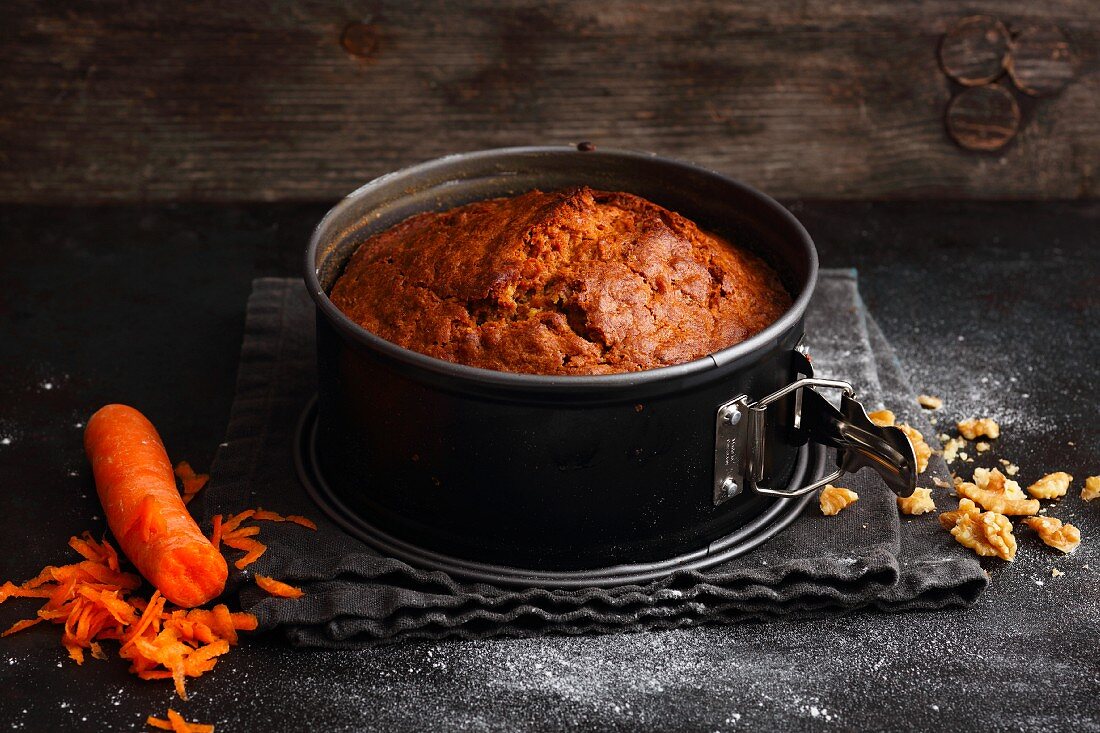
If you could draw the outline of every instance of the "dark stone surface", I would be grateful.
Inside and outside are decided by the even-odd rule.
[[[1100,507],[1075,498],[1084,476],[1100,473],[1099,403],[1092,389],[1100,299],[1100,204],[794,203],[792,207],[818,241],[825,265],[859,267],[865,297],[919,388],[946,398],[942,421],[980,412],[998,418],[1006,430],[992,452],[1019,464],[1024,482],[1061,468],[1077,476],[1074,490],[1048,513],[1077,523],[1086,539],[1077,554],[1064,558],[1019,528],[1020,554],[1012,566],[990,560],[993,585],[971,610],[895,616],[863,613],[836,620],[594,637],[410,645],[363,652],[320,652],[289,649],[277,638],[251,639],[224,659],[213,673],[190,683],[192,701],[176,701],[169,685],[136,681],[118,658],[77,667],[66,659],[55,628],[41,626],[0,641],[0,723],[22,730],[142,729],[144,717],[173,706],[190,718],[219,724],[218,730],[491,729],[866,729],[1100,729],[1100,693],[1096,641],[1100,626]],[[76,425],[107,400],[135,403],[158,425],[173,455],[206,467],[227,423],[248,286],[255,276],[295,274],[308,231],[326,207],[319,205],[225,207],[190,205],[147,208],[0,208],[0,325],[0,579],[25,579],[46,564],[67,561],[66,537],[103,526]],[[0,628],[30,614],[34,603],[14,600],[0,607]]]

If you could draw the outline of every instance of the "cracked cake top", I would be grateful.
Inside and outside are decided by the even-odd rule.
[[[391,343],[441,359],[494,370],[540,374],[603,374],[655,368],[690,361],[742,341],[776,320],[792,304],[776,273],[758,257],[716,235],[702,231],[690,220],[633,194],[579,188],[555,192],[532,191],[513,197],[481,201],[443,212],[418,214],[362,242],[330,293],[331,301],[352,320]]]

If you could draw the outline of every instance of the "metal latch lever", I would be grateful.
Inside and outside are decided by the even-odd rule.
[[[783,497],[802,496],[863,467],[873,468],[898,496],[909,496],[916,486],[916,459],[911,443],[899,428],[878,426],[870,420],[862,404],[856,399],[851,384],[843,381],[809,377],[798,380],[755,402],[743,395],[719,407],[716,430],[715,483],[715,505],[741,492],[743,484],[760,494]],[[768,410],[771,405],[792,392],[799,397],[791,404],[795,413],[788,424],[807,440],[835,448],[837,452],[837,470],[824,478],[798,488],[773,488],[764,486]],[[833,406],[814,387],[842,390],[840,408]]]

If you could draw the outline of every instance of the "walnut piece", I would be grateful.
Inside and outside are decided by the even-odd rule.
[[[1006,515],[1015,516],[1025,516],[1038,514],[1040,507],[1039,502],[1034,499],[1010,499],[1002,494],[982,489],[971,483],[965,482],[955,487],[959,496],[972,500],[987,510]]]
[[[973,440],[979,437],[984,436],[994,440],[1000,436],[1000,427],[995,421],[989,418],[971,418],[957,423],[957,428],[961,436],[969,440]]]
[[[1100,498],[1100,476],[1091,476],[1086,479],[1080,495],[1083,500],[1090,501]]]
[[[1067,554],[1073,552],[1080,544],[1080,531],[1073,524],[1063,524],[1060,520],[1050,517],[1029,517],[1024,520],[1031,528],[1037,532],[1041,540],[1046,544]]]
[[[906,497],[897,497],[897,502],[900,512],[907,515],[918,515],[934,511],[936,507],[931,495],[931,490],[926,488],[916,488],[910,496]]]
[[[984,441],[980,441],[975,444],[975,448],[976,452],[981,453],[990,450],[991,446],[989,442]]]
[[[840,511],[858,500],[858,495],[849,489],[830,485],[826,485],[820,492],[819,502],[821,510],[824,515],[831,516],[838,514]]]
[[[957,510],[940,513],[939,520],[942,527],[949,530],[955,526],[961,516],[968,514],[979,514],[980,511],[973,501],[965,498],[961,499]]]
[[[1004,494],[1008,499],[1026,499],[1027,497],[1018,482],[1007,478],[997,469],[975,468],[973,473],[974,483],[980,488]]]
[[[1014,476],[1018,474],[1019,470],[1018,466],[1005,459],[999,459],[999,461],[1005,468],[1004,473],[1009,476]]]
[[[917,397],[917,402],[924,408],[933,410],[940,409],[943,404],[943,400],[939,397],[923,394],[922,394]]]
[[[904,432],[913,448],[917,463],[917,473],[923,473],[926,469],[932,453],[931,447],[925,441],[921,433],[907,424],[901,423],[896,426]]]
[[[965,498],[960,501],[959,509],[954,512],[946,512],[940,515],[940,524],[948,529],[959,543],[973,550],[981,556],[994,556],[1010,562],[1014,559],[1017,547],[1012,531],[1011,521],[1002,514],[990,511],[980,512],[974,503]]]
[[[974,483],[958,481],[955,487],[957,494],[976,503],[986,510],[1006,515],[1016,516],[1037,514],[1040,508],[1039,502],[1034,499],[1027,499],[1017,482],[1006,479],[998,469],[989,470],[979,468],[974,470]]]
[[[944,443],[943,450],[943,456],[946,462],[951,463],[957,459],[959,451],[966,446],[965,441],[958,438],[950,438]]]
[[[1049,499],[1060,498],[1066,494],[1073,479],[1072,475],[1061,471],[1045,475],[1027,488],[1027,492],[1032,496],[1039,499]]]
[[[868,414],[869,419],[876,425],[880,427],[894,426],[896,419],[895,414],[889,410],[883,409],[872,412]]]

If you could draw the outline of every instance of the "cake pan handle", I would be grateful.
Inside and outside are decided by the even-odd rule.
[[[843,381],[808,377],[796,381],[753,403],[743,395],[722,405],[718,411],[716,430],[715,480],[715,505],[719,504],[741,492],[742,482],[758,494],[788,498],[801,496],[816,490],[848,473],[854,473],[866,466],[874,469],[897,496],[909,496],[916,487],[916,460],[912,445],[899,428],[878,426],[870,420],[863,405],[856,399],[852,384]],[[791,488],[771,488],[763,485],[766,473],[764,464],[766,427],[770,406],[791,393],[797,398],[790,402],[794,413],[790,420],[792,439],[799,443],[810,441],[835,448],[837,452],[837,470],[821,479],[804,486]],[[841,390],[840,408],[834,406],[819,392],[818,388]]]
[[[917,470],[914,449],[901,429],[876,425],[869,418],[864,407],[856,398],[851,384],[838,380],[807,378],[799,380],[756,402],[751,408],[749,429],[752,440],[747,475],[749,485],[756,493],[785,497],[800,496],[811,492],[839,478],[846,473],[854,473],[865,467],[873,468],[897,496],[909,496],[916,487]],[[763,462],[765,433],[764,427],[769,405],[794,390],[800,390],[801,394],[794,423],[807,439],[837,449],[837,471],[808,485],[792,489],[774,489],[763,486],[764,474]],[[816,388],[841,389],[842,394],[839,408],[835,407]]]

